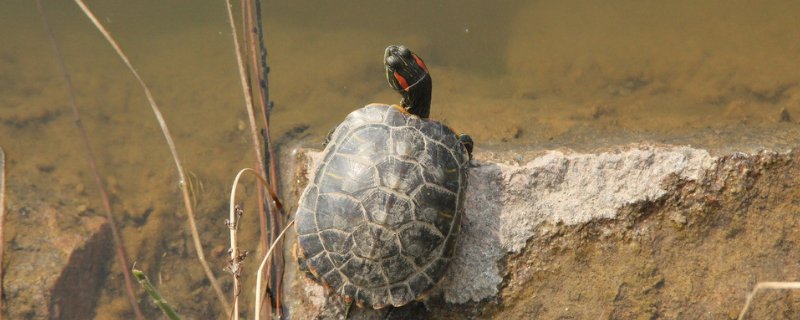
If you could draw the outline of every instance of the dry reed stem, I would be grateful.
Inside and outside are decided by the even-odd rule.
[[[228,18],[231,29],[238,69],[244,98],[245,98],[245,107],[247,111],[253,145],[259,167],[259,171],[262,175],[266,173],[261,155],[261,151],[260,140],[258,136],[252,99],[248,91],[249,86],[243,61],[239,42],[233,18],[230,0],[226,0],[226,6]]]
[[[251,63],[256,72],[256,78],[259,88],[256,92],[262,112],[262,120],[264,128],[263,138],[266,148],[266,155],[269,161],[269,174],[262,173],[265,177],[269,177],[272,185],[272,193],[278,194],[279,178],[277,171],[277,158],[275,154],[274,147],[270,140],[269,119],[271,104],[269,97],[269,67],[267,63],[267,49],[264,41],[261,5],[261,0],[245,0],[246,23],[250,50]],[[281,289],[284,259],[282,255],[276,255],[266,272],[266,276],[271,278],[273,266],[276,275],[274,279],[275,305],[277,318],[281,318]],[[287,214],[280,206],[279,210],[271,215],[272,220],[270,234],[270,242],[277,241],[275,236]],[[256,47],[256,37],[258,37],[258,51]],[[271,304],[267,308],[268,313],[270,312]],[[255,9],[250,5],[254,2]]]
[[[259,170],[256,176],[262,176],[266,175],[266,170],[264,166],[264,162],[261,155],[261,147],[260,140],[258,136],[253,103],[250,87],[250,83],[247,76],[247,73],[242,56],[243,54],[239,43],[238,36],[235,25],[230,0],[226,0],[226,9],[229,25],[231,29],[231,34],[234,46],[235,55],[237,63],[243,96],[245,100],[245,106],[248,116],[248,122],[250,129],[252,144],[256,158],[257,165]],[[266,218],[263,214],[259,214],[260,238],[262,250],[266,249],[267,240],[266,236],[267,230]],[[260,201],[265,201],[263,195],[259,194]],[[257,188],[262,191],[262,185]],[[243,4],[243,12],[245,7]],[[245,21],[241,22],[245,25]],[[262,206],[259,210],[263,210]]]
[[[294,224],[295,220],[291,220],[284,228],[281,232],[276,238],[262,260],[259,267],[257,274],[256,286],[255,290],[256,298],[254,309],[255,307],[255,320],[260,320],[260,315],[259,311],[262,297],[260,296],[262,285],[261,286],[262,276],[262,272],[264,267],[266,263],[269,259],[276,246],[280,241],[284,235],[287,230]]]
[[[134,76],[142,88],[147,98],[153,112],[158,122],[170,150],[178,172],[179,178],[179,183],[188,217],[191,232],[197,256],[205,273],[226,313],[230,313],[230,304],[226,300],[217,280],[213,273],[209,267],[204,255],[202,245],[196,225],[192,206],[187,185],[185,174],[177,153],[175,145],[170,134],[166,123],[149,89],[145,83],[122,50],[108,32],[82,0],[74,0],[84,13],[93,23],[113,48]]]
[[[97,188],[100,193],[103,205],[112,233],[113,239],[115,243],[118,261],[122,270],[126,287],[126,294],[137,319],[145,319],[138,305],[132,283],[132,276],[127,267],[130,260],[126,249],[113,215],[109,197],[96,164],[95,156],[88,138],[88,134],[82,124],[81,118],[69,73],[66,69],[58,44],[53,33],[46,15],[42,7],[40,0],[37,0],[37,8],[42,19],[50,43],[54,52],[61,75],[69,93],[70,101],[74,122],[80,133],[84,147],[88,164],[92,171]]]
[[[235,204],[236,194],[239,182],[243,174],[249,172],[267,189],[271,188],[269,184],[263,177],[259,175],[257,171],[251,168],[244,168],[239,171],[235,177],[231,189],[229,205],[229,217],[228,221],[230,233],[231,250],[230,251],[231,266],[230,268],[233,274],[234,286],[234,319],[238,319],[239,316],[238,311],[239,277],[240,265],[237,239],[238,223],[239,217],[237,217]],[[278,202],[276,198],[273,198],[270,204],[277,207]]]
[[[2,301],[3,301],[2,297],[4,296],[3,283],[3,269],[4,241],[4,234],[5,208],[5,191],[6,187],[5,178],[5,153],[1,146],[0,148],[0,320],[3,319],[4,310]]]
[[[243,53],[240,46],[235,26],[231,7],[230,0],[226,0],[228,18],[231,30],[243,94],[248,117],[253,144],[260,175],[270,177],[272,183],[272,187],[269,193],[277,194],[277,181],[274,155],[271,144],[269,142],[269,130],[268,121],[264,122],[265,138],[270,157],[270,175],[267,175],[264,161],[261,154],[262,147],[258,136],[251,88],[247,73],[242,56]],[[279,227],[280,218],[275,211],[268,210],[273,222],[271,223],[270,238],[271,243],[275,241],[275,234]],[[252,16],[250,2],[246,0],[243,5],[243,10],[247,19],[241,23],[249,30],[252,30]],[[259,65],[255,58],[254,32],[249,31],[250,49],[252,50],[253,66],[257,68]],[[255,90],[259,93],[260,102],[264,111],[264,118],[267,119],[264,98],[268,95],[260,90]],[[263,216],[259,214],[259,220],[263,229],[266,224],[262,222]],[[262,247],[266,242],[266,237],[261,237]],[[262,193],[258,195],[262,200],[266,200]],[[257,77],[260,83],[267,80]],[[262,229],[262,236],[267,231]],[[264,58],[266,53],[262,52]],[[256,27],[260,29],[260,25]]]
[[[753,298],[758,291],[764,289],[800,289],[800,282],[759,282],[748,295],[744,306],[739,315],[738,320],[743,320],[748,310]]]
[[[260,232],[259,239],[262,253],[268,249],[268,243],[267,239],[268,229],[266,218],[268,214],[265,209],[265,196],[266,194],[263,189],[263,185],[258,184],[258,196],[259,224]],[[246,35],[252,28],[250,23],[249,14],[250,0],[245,0],[241,6],[242,35]],[[249,86],[251,82],[249,71],[251,66],[247,65],[246,64],[245,69],[247,73],[247,82]],[[242,54],[245,52],[249,52],[248,42],[244,40],[244,46]],[[248,86],[248,93],[250,93],[252,100],[252,88]],[[255,161],[259,162],[257,156]],[[260,168],[258,163],[255,165]],[[262,175],[267,173],[261,172]]]

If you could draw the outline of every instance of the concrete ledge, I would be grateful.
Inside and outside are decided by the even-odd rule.
[[[703,171],[713,168],[714,160],[706,151],[682,147],[637,146],[624,150],[594,154],[584,154],[556,151],[550,151],[524,164],[512,163],[478,162],[470,171],[470,185],[467,192],[466,211],[459,253],[441,287],[447,302],[456,303],[476,302],[497,295],[503,277],[497,265],[507,254],[519,252],[533,235],[537,227],[544,223],[574,225],[600,218],[613,218],[622,206],[644,200],[660,197],[666,192],[661,183],[667,176],[674,175],[686,180],[696,180]]]
[[[455,305],[469,304],[468,308],[455,308],[463,316],[497,317],[516,303],[537,297],[525,289],[537,276],[546,278],[548,269],[572,267],[568,265],[548,265],[546,260],[559,260],[566,256],[558,250],[595,246],[599,243],[615,246],[630,242],[632,238],[652,236],[664,228],[677,227],[678,233],[691,230],[692,215],[710,210],[705,200],[688,211],[673,209],[678,201],[687,201],[687,197],[722,197],[723,193],[747,187],[742,179],[757,172],[774,169],[755,164],[769,163],[794,156],[769,153],[754,155],[735,154],[725,157],[714,157],[704,150],[675,146],[633,145],[618,150],[589,154],[566,151],[551,151],[529,156],[478,153],[470,171],[470,185],[467,192],[466,213],[458,254],[429,304],[427,313],[453,312]],[[313,151],[300,151],[300,176],[312,173],[319,154]],[[318,299],[321,292],[317,289],[316,310],[325,310],[332,299]],[[730,203],[720,204],[718,209],[741,206],[733,196]],[[646,222],[652,224],[644,227],[641,217],[648,215],[664,217]],[[590,275],[567,275],[550,281],[566,281],[568,277],[585,277]],[[687,185],[693,186],[692,194],[681,194]],[[541,306],[535,314],[552,316],[562,314],[541,312]],[[746,290],[740,296],[730,297],[732,303],[743,299]],[[604,271],[597,271],[597,279],[605,279]],[[720,314],[728,315],[733,303]],[[599,306],[609,303],[598,298]],[[642,246],[653,246],[646,240]],[[602,270],[603,265],[591,266]],[[800,276],[800,268],[794,272]],[[745,166],[751,171],[742,171]]]

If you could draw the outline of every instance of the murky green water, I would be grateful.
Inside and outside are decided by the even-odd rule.
[[[433,117],[471,134],[480,148],[593,148],[643,141],[690,144],[720,151],[790,148],[800,143],[800,41],[799,1],[673,1],[662,3],[634,1],[582,1],[441,1],[373,2],[265,1],[265,15],[272,99],[277,103],[272,115],[273,134],[287,145],[299,139],[313,146],[350,111],[370,102],[396,102],[400,98],[385,85],[381,62],[383,48],[389,44],[405,43],[424,58],[434,77]],[[246,119],[223,1],[183,1],[92,1],[88,3],[126,51],[160,103],[189,171],[204,188],[198,192],[198,209],[209,249],[226,247],[222,218],[228,184],[237,169],[253,163],[245,127]],[[132,257],[155,273],[188,263],[194,258],[187,234],[175,234],[170,230],[185,229],[175,187],[174,168],[158,128],[140,89],[95,29],[71,1],[43,1],[77,91],[77,97],[104,176],[109,180]],[[69,191],[85,185],[87,191],[75,193],[97,213],[101,212],[53,56],[33,0],[5,0],[0,5],[0,143],[8,153],[10,221],[26,184],[39,186],[57,209],[71,211],[58,203],[58,197],[72,197]],[[196,294],[181,286],[203,280],[198,267],[181,283],[163,280],[163,285],[188,306]],[[101,301],[105,313],[125,312],[119,288],[105,292]],[[201,313],[208,309],[184,306],[184,310]],[[224,259],[216,256],[214,263],[224,265]],[[117,278],[107,280],[115,289]]]

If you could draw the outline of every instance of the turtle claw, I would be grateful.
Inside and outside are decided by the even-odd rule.
[[[334,133],[336,129],[336,127],[335,127],[331,129],[326,136],[323,143],[323,148],[328,146],[327,145],[330,143]]]
[[[472,160],[472,155],[474,144],[473,140],[472,139],[469,135],[463,133],[458,136],[459,141],[463,144],[468,153],[469,157],[469,160]]]
[[[349,318],[350,312],[352,308],[353,300],[352,298],[345,298],[344,303],[345,301],[345,308],[344,319],[346,320]]]

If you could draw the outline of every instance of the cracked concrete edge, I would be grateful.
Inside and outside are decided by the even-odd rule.
[[[478,152],[470,170],[469,185],[466,193],[465,212],[458,251],[438,289],[448,303],[463,303],[482,300],[496,296],[503,278],[499,263],[507,254],[519,252],[543,223],[573,225],[589,222],[594,219],[613,218],[623,206],[640,201],[656,199],[666,193],[662,181],[669,176],[676,175],[683,180],[698,180],[706,171],[714,169],[717,159],[704,150],[683,146],[659,146],[643,144],[628,146],[618,150],[596,153],[580,153],[569,151],[547,151],[526,162],[519,156],[509,159],[494,154]],[[305,173],[312,175],[321,156],[320,151],[300,150],[306,161]]]

